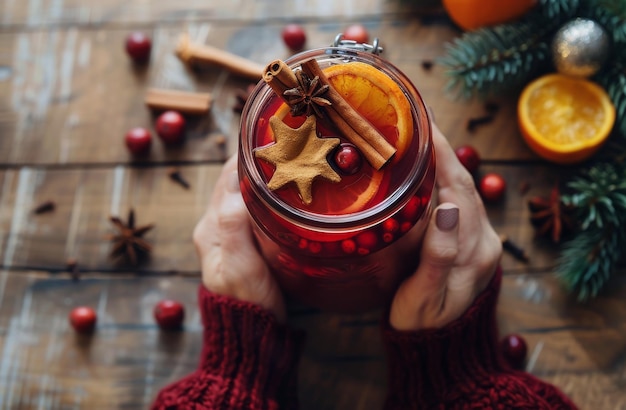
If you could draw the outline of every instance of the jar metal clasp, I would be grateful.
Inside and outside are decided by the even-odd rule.
[[[350,50],[369,52],[373,54],[378,55],[383,52],[383,48],[379,44],[379,38],[374,38],[373,44],[359,43],[353,40],[347,40],[343,39],[343,33],[339,33],[335,38],[332,47],[340,48],[344,48]]]

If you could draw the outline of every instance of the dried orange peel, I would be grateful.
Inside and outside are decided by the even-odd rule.
[[[607,93],[598,85],[588,80],[557,74],[550,74],[539,78],[526,86],[518,100],[518,122],[520,131],[529,147],[543,158],[556,163],[565,164],[580,162],[588,158],[595,153],[609,136],[615,121],[615,109]]]

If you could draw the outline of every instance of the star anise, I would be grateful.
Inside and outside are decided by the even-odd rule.
[[[141,237],[154,227],[153,223],[139,227],[135,227],[135,216],[133,208],[129,212],[128,221],[126,225],[118,216],[111,216],[110,220],[118,231],[118,235],[109,235],[108,239],[113,242],[113,247],[111,251],[111,257],[115,258],[124,255],[132,265],[137,265],[140,257],[151,252],[152,246]]]
[[[554,243],[559,243],[563,234],[573,231],[575,227],[575,222],[571,215],[572,207],[563,203],[558,186],[555,186],[552,190],[549,198],[539,197],[533,197],[528,202],[528,207],[531,214],[530,221],[536,228],[536,234],[539,236],[549,235],[551,239]]]
[[[299,86],[285,91],[284,95],[288,97],[292,115],[297,116],[304,114],[310,116],[313,112],[319,118],[324,117],[320,107],[329,106],[332,104],[328,99],[320,97],[330,89],[328,83],[320,87],[319,79],[318,75],[311,79],[303,71],[299,70],[295,72]]]

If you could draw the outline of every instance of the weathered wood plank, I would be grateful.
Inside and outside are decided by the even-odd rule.
[[[87,0],[30,0],[26,1],[4,0],[0,5],[1,14],[0,26],[14,26],[25,25],[29,27],[45,25],[88,24],[100,25],[109,24],[127,24],[142,25],[161,22],[211,20],[242,20],[256,22],[279,19],[299,20],[306,19],[365,19],[392,13],[408,13],[418,10],[428,9],[426,2],[392,2],[377,0],[350,0],[338,2],[329,2],[325,0],[317,0],[302,2],[265,0],[255,1],[186,0],[174,2],[164,0],[152,1],[148,4],[138,0],[125,1],[114,0],[95,2]]]
[[[146,239],[154,245],[152,256],[140,269],[164,271],[198,271],[198,266],[191,237],[194,226],[204,212],[221,166],[209,165],[182,168],[181,173],[192,186],[188,191],[168,178],[168,168],[153,169],[117,167],[113,169],[71,170],[44,170],[26,167],[19,170],[8,170],[0,174],[0,184],[3,194],[0,200],[0,258],[4,266],[35,266],[45,269],[64,269],[67,258],[77,258],[80,270],[115,270],[119,262],[109,259],[110,245],[104,236],[116,232],[108,219],[110,215],[117,215],[126,220],[129,209],[135,208],[137,224],[155,223],[155,228],[146,235]],[[31,212],[37,205],[49,200],[56,202],[56,209],[52,212],[36,215]]]
[[[110,245],[104,235],[114,232],[108,218],[111,214],[125,217],[132,206],[136,211],[138,224],[155,223],[156,227],[146,238],[155,246],[151,259],[139,269],[167,272],[171,270],[186,271],[197,271],[198,267],[191,239],[193,228],[205,210],[221,165],[185,166],[179,170],[192,187],[188,191],[169,179],[167,167],[136,168],[123,166],[88,169],[65,169],[28,167],[0,172],[0,259],[5,267],[34,267],[38,269],[63,269],[68,257],[76,257],[82,270],[107,270],[120,268],[108,256]],[[527,250],[531,258],[529,263],[519,262],[509,255],[504,255],[502,262],[505,269],[544,271],[553,267],[557,248],[546,240],[535,239],[534,229],[530,224],[526,201],[529,196],[547,193],[558,177],[559,169],[552,167],[525,167],[505,165],[484,165],[480,172],[498,172],[504,176],[509,185],[505,201],[486,206],[494,228]],[[49,199],[56,203],[56,211],[35,216],[31,210]],[[518,188],[522,181],[529,181],[532,187],[526,195],[520,195]]]
[[[208,43],[263,64],[276,58],[287,58],[290,54],[280,39],[281,22],[269,22],[263,25],[234,22],[215,22],[162,25],[148,30],[154,41],[152,63],[143,70],[134,69],[124,52],[123,43],[128,29],[71,29],[0,33],[0,43],[7,53],[0,53],[0,67],[5,67],[6,77],[0,84],[0,125],[4,138],[0,139],[0,162],[7,164],[127,163],[133,161],[123,142],[123,136],[130,127],[141,126],[153,129],[153,118],[143,104],[143,96],[149,87],[213,93],[214,104],[210,114],[190,121],[187,142],[182,147],[166,148],[156,139],[150,156],[144,161],[218,161],[235,151],[240,117],[232,109],[237,89],[245,88],[248,82],[213,67],[189,71],[173,53],[179,34],[188,32],[195,41]],[[484,115],[483,103],[455,101],[444,94],[445,74],[440,66],[426,71],[420,63],[442,55],[445,42],[454,38],[458,33],[447,24],[426,24],[417,19],[403,20],[380,20],[372,21],[371,34],[380,37],[385,48],[384,56],[408,75],[420,90],[427,104],[433,108],[438,124],[455,145],[471,142],[485,159],[519,160],[536,158],[521,139],[515,121],[514,99],[501,102],[501,108],[493,123],[484,125],[472,133],[464,125],[469,118]],[[342,22],[306,22],[305,27],[309,34],[308,46],[312,48],[328,45],[343,27]],[[225,137],[226,147],[218,144]]]
[[[194,370],[201,347],[201,328],[195,302],[197,280],[179,278],[112,278],[83,280],[79,282],[49,277],[45,273],[0,271],[0,406],[13,409],[110,408],[144,408],[160,387]],[[533,373],[558,385],[583,408],[621,409],[626,403],[623,391],[626,372],[626,308],[622,302],[626,294],[626,283],[622,278],[598,299],[586,304],[577,304],[565,295],[550,274],[535,275],[505,275],[499,311],[502,332],[521,332],[528,341],[530,349],[528,367]],[[379,333],[379,313],[360,315],[335,315],[299,308],[291,311],[290,322],[308,332],[308,340],[300,371],[300,396],[303,409],[378,409],[384,399],[386,371]],[[161,334],[151,318],[154,303],[166,297],[184,301],[188,313],[184,332],[171,334]],[[66,321],[71,307],[86,303],[98,310],[99,319],[98,329],[92,338],[77,338]]]

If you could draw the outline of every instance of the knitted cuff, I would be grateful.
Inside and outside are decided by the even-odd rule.
[[[250,391],[255,391],[269,397],[278,397],[282,395],[295,395],[297,366],[303,340],[303,334],[277,322],[273,314],[254,304],[211,293],[204,286],[200,285],[199,292],[199,302],[204,328],[204,341],[199,370],[218,375],[236,381],[236,384]],[[279,400],[290,401],[296,397],[283,397]]]
[[[431,402],[444,396],[452,386],[488,377],[491,372],[502,368],[497,348],[496,304],[502,279],[501,268],[496,273],[488,286],[477,298],[472,306],[458,319],[441,329],[429,329],[413,332],[403,332],[392,329],[387,325],[383,335],[388,353],[390,397],[407,396],[406,400],[413,403],[422,402]]]

